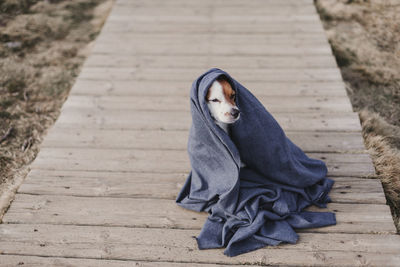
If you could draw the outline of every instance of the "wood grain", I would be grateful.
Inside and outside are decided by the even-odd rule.
[[[180,131],[172,130],[168,131],[154,130],[132,130],[110,129],[65,128],[62,131],[57,128],[50,130],[42,144],[42,147],[81,147],[102,148],[125,149],[149,149],[172,150],[187,150],[188,131]],[[297,131],[287,131],[286,134],[294,143],[298,144],[304,151],[311,152],[329,152],[344,153],[348,152],[357,153],[364,153],[365,149],[360,133],[356,132],[321,132],[310,134],[309,132]]]
[[[372,264],[384,262],[384,266],[395,266],[398,262],[400,245],[400,236],[394,235],[331,233],[327,234],[309,233],[300,233],[300,239],[296,245],[281,245],[274,247],[270,247],[234,257],[227,257],[222,254],[223,249],[217,249],[202,251],[198,250],[194,237],[200,232],[196,230],[115,227],[93,226],[78,226],[39,224],[2,224],[0,228],[0,233],[2,237],[2,254],[42,255],[48,257],[71,257],[155,261],[170,261],[225,264],[260,264],[319,265],[362,265],[367,262]]]

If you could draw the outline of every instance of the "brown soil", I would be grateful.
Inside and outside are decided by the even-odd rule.
[[[397,228],[400,232],[399,218],[400,214],[400,67],[400,2],[396,0],[315,0],[316,6],[324,25],[328,38],[346,84],[348,94],[354,109],[359,112],[365,143],[375,165],[376,171],[382,182],[388,203],[391,206]]]
[[[0,2],[0,149],[0,195],[13,183],[17,172],[32,161],[37,154],[42,137],[46,130],[54,123],[85,58],[90,50],[91,44],[99,32],[112,6],[112,0],[49,0],[45,1],[31,0],[5,0]]]

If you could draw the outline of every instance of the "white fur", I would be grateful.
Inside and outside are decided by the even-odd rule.
[[[236,105],[231,105],[225,97],[223,91],[222,85],[218,81],[214,81],[211,87],[209,88],[210,92],[209,98],[207,103],[210,113],[214,120],[216,124],[224,130],[229,135],[228,125],[233,123],[239,119],[240,115],[235,119],[231,114],[232,109],[236,108],[237,109]],[[239,167],[244,167],[246,166],[242,161]],[[213,102],[214,99],[217,99],[221,102]]]
[[[240,115],[235,119],[231,114],[232,109],[235,108],[237,109],[236,105],[231,105],[225,97],[223,91],[222,85],[218,81],[214,81],[212,85],[209,89],[210,90],[209,99],[207,103],[211,115],[215,120],[217,125],[219,125],[224,131],[228,133],[228,124],[234,123],[235,121],[239,119]],[[213,102],[214,98],[221,102]]]

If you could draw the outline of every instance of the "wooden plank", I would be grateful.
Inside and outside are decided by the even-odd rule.
[[[191,118],[189,113],[177,111],[154,111],[142,110],[129,113],[123,110],[95,110],[84,108],[71,109],[63,110],[57,121],[57,127],[62,128],[73,128],[77,127],[97,129],[99,128],[110,129],[158,130],[181,130],[188,131],[191,123]],[[360,128],[358,116],[353,113],[337,113],[333,114],[313,113],[273,113],[274,117],[285,131],[335,131],[360,132]]]
[[[165,33],[159,34],[139,33],[135,33],[127,35],[120,35],[115,33],[103,37],[99,37],[95,46],[97,47],[101,46],[120,45],[122,49],[130,47],[137,49],[145,49],[146,46],[154,47],[159,49],[163,46],[170,46],[174,45],[182,48],[186,48],[186,46],[193,46],[209,50],[202,50],[205,51],[216,51],[217,47],[224,46],[226,51],[228,49],[234,49],[238,46],[242,46],[250,48],[254,48],[260,50],[260,53],[265,53],[262,49],[264,47],[266,49],[275,47],[279,45],[290,48],[301,48],[305,49],[310,48],[320,48],[324,47],[329,51],[329,47],[325,38],[314,36],[307,38],[303,36],[294,37],[283,35],[237,35],[226,33],[216,34],[211,43],[207,34],[187,35],[179,33],[169,34]],[[120,39],[120,43],[116,43],[109,37],[114,37]],[[135,55],[132,50],[126,50],[129,55]],[[328,53],[324,55],[320,55],[320,57],[331,55]],[[156,22],[160,23],[164,22]]]
[[[169,81],[182,81],[189,84],[193,80],[199,75],[199,71],[195,69],[180,69],[150,68],[146,69],[132,68],[125,68],[119,67],[115,68],[109,67],[87,67],[80,73],[80,78],[85,79],[91,79],[97,77],[97,80],[122,80]],[[340,73],[334,69],[270,69],[242,70],[233,69],[235,70],[228,70],[232,76],[242,83],[249,82],[296,82],[308,82],[340,81]]]
[[[237,17],[226,13],[222,13],[217,15],[212,16],[212,23],[210,14],[198,14],[190,16],[183,14],[179,14],[175,16],[167,13],[161,14],[158,16],[150,16],[146,14],[138,14],[134,16],[130,16],[125,14],[113,13],[109,16],[107,21],[137,23],[169,23],[174,22],[203,24],[209,23],[222,24],[231,23],[238,24]],[[240,22],[246,24],[252,23],[257,24],[274,24],[282,22],[288,24],[288,22],[295,23],[304,23],[308,26],[314,27],[318,25],[319,18],[318,14],[313,13],[305,14],[291,14],[286,16],[275,13],[267,16],[260,14],[242,14],[240,18]],[[311,24],[312,21],[315,24]]]
[[[88,267],[97,266],[115,266],[122,267],[127,266],[156,267],[160,266],[164,267],[185,267],[189,265],[195,267],[212,267],[229,266],[226,265],[207,263],[179,262],[142,261],[122,259],[124,260],[109,260],[98,258],[99,259],[77,258],[68,258],[45,256],[12,255],[11,255],[0,255],[0,261],[6,266],[17,266],[21,265],[34,267],[53,266],[67,267],[76,266]],[[373,253],[364,253],[356,255],[352,253],[345,253],[333,251],[329,253],[330,260],[320,261],[322,260],[312,260],[313,257],[319,257],[326,256],[326,253],[310,252],[312,253],[290,253],[292,257],[295,256],[299,256],[305,263],[293,263],[289,265],[285,262],[285,266],[310,266],[308,262],[318,263],[329,262],[340,262],[344,264],[340,266],[362,266],[363,262],[367,261],[371,264],[377,266],[397,266],[394,262],[398,259],[393,255],[389,259],[384,255]],[[263,263],[254,263],[255,265],[246,262],[245,265],[238,264],[234,264],[234,266],[244,267],[247,266],[260,266],[260,264],[268,265],[267,260]],[[362,258],[361,262],[357,263],[350,260],[357,256]],[[346,261],[351,263],[352,265],[345,264]],[[335,257],[340,258],[340,260],[336,260]],[[179,259],[174,260],[178,261]]]
[[[98,67],[87,67],[82,70],[79,77],[85,79],[108,80],[138,80],[175,81],[184,81],[189,84],[198,77],[200,71],[193,69],[158,69],[124,68],[120,67],[116,68],[106,67],[102,68]],[[250,81],[267,82],[273,82],[280,81],[293,82],[308,81],[312,82],[335,81],[340,81],[341,78],[339,70],[334,69],[260,69],[258,70],[235,70],[229,71],[230,75],[242,83]]]
[[[205,33],[209,32],[211,27],[210,24],[206,25],[201,25],[179,24],[181,23],[171,24],[143,23],[138,25],[111,21],[107,23],[104,27],[107,31],[113,32],[114,34],[149,33],[153,35],[158,34],[162,34],[166,32],[188,34],[188,35],[192,34]],[[294,36],[299,35],[304,33],[308,33],[317,35],[324,34],[322,27],[311,27],[313,28],[296,26],[288,27],[279,27],[278,25],[269,27],[265,27],[265,25],[258,25],[260,26],[249,24],[248,25],[238,24],[234,25],[230,24],[224,25],[213,25],[211,30],[215,33],[244,34],[249,35],[253,33],[258,34],[284,34],[288,35],[293,34]]]
[[[233,0],[229,1],[223,0],[207,0],[199,2],[192,0],[193,1],[183,0],[174,0],[166,2],[161,0],[150,1],[142,0],[131,1],[131,0],[121,0],[116,2],[116,6],[136,7],[141,7],[145,6],[148,7],[152,7],[179,6],[183,6],[192,7],[194,3],[198,7],[217,7],[233,6],[243,6],[243,2],[239,0]],[[287,6],[303,6],[307,5],[312,6],[313,4],[312,0],[288,0],[284,1],[276,0],[254,0],[250,1],[247,1],[246,6],[258,7],[264,4],[268,5],[269,7],[274,6],[284,7]]]
[[[304,265],[345,265],[350,266],[381,263],[386,266],[397,265],[399,258],[398,251],[400,247],[400,235],[347,234],[334,234],[300,233],[300,240],[296,245],[287,244],[261,249],[235,257],[227,257],[222,255],[222,249],[217,249],[202,251],[198,250],[194,236],[198,235],[198,230],[158,229],[115,227],[40,225],[31,224],[25,225],[1,224],[0,231],[2,237],[0,244],[3,254],[12,254],[95,258],[153,261],[168,261],[228,264],[281,264]]]
[[[302,47],[319,47],[324,46],[329,49],[328,42],[324,36],[312,34],[309,35],[293,36],[278,34],[264,35],[266,34],[238,35],[227,33],[221,33],[214,35],[211,43],[209,39],[209,33],[201,33],[194,35],[188,35],[180,33],[170,32],[152,34],[148,32],[146,33],[131,33],[126,35],[115,33],[110,33],[106,35],[100,35],[97,39],[96,46],[102,44],[115,44],[114,40],[118,38],[122,43],[128,46],[134,46],[143,47],[146,45],[158,46],[167,45],[191,45],[189,46],[200,44],[210,47],[223,45],[230,49],[232,47],[240,45],[247,46],[261,45],[266,47],[277,44],[285,46]],[[152,17],[143,17],[153,19],[155,23],[165,23],[161,17],[156,18]],[[185,22],[181,22],[180,17],[171,17],[175,20],[176,18],[181,23],[187,23]],[[134,55],[130,49],[127,54]],[[332,60],[332,55],[321,55],[324,56],[328,56]],[[171,19],[169,15],[166,19]],[[252,22],[250,23],[253,25],[256,23]],[[132,22],[135,24],[139,22]]]
[[[268,24],[263,23],[245,22],[228,22],[210,23],[210,20],[203,23],[199,22],[194,23],[186,22],[174,21],[159,23],[157,21],[153,22],[140,22],[142,23],[127,21],[108,20],[104,28],[108,31],[115,33],[123,33],[125,32],[130,33],[151,32],[153,33],[162,32],[197,33],[204,33],[215,32],[244,34],[248,34],[249,32],[256,33],[266,33],[264,34],[277,33],[281,34],[284,33],[288,34],[293,33],[307,33],[324,34],[324,31],[321,25],[312,21],[304,21],[295,23],[288,21],[284,21],[283,16],[281,21],[266,23]]]
[[[280,11],[284,10],[288,8],[298,8],[307,7],[309,8],[314,6],[313,2],[309,0],[303,0],[295,1],[291,0],[285,1],[270,0],[266,1],[258,0],[247,1],[246,5],[243,5],[243,2],[237,1],[227,1],[223,0],[211,1],[203,1],[200,3],[194,3],[191,1],[173,1],[166,3],[160,0],[154,1],[142,1],[138,2],[134,1],[125,0],[119,1],[114,6],[122,9],[124,7],[129,9],[139,8],[144,7],[142,8],[160,7],[160,9],[164,9],[168,7],[177,7],[177,6],[190,9],[194,9],[197,11],[206,8],[210,9],[227,7],[228,8],[253,8],[261,6],[267,6],[274,9],[278,9]],[[227,12],[225,13],[221,13],[221,16],[227,16],[231,15]],[[119,9],[118,12],[112,12],[115,14],[120,14]],[[185,16],[184,12],[183,14],[178,14],[178,16]],[[278,12],[273,15],[279,15],[279,12]],[[197,14],[200,12],[195,12],[193,13]],[[237,22],[241,20],[236,19]],[[314,14],[318,14],[315,11]],[[245,12],[244,15],[248,15]]]
[[[106,148],[129,149],[144,149],[187,150],[188,131],[166,131],[152,130],[148,131],[130,130],[96,129],[68,128],[61,131],[56,127],[49,131],[45,139],[40,146],[45,147],[77,147]],[[310,152],[339,152],[337,153],[350,152],[357,153],[366,151],[362,141],[360,133],[354,132],[344,133],[346,132],[322,132],[318,133],[300,132],[293,132],[289,131],[285,133],[291,140],[305,151]]]
[[[44,195],[37,195],[17,194],[13,204],[3,219],[3,223],[19,224],[23,223],[36,224],[88,225],[132,227],[187,229],[201,229],[208,214],[202,213],[187,211],[176,205],[175,200],[131,198],[87,197]],[[389,207],[385,205],[329,203],[326,209],[311,207],[306,210],[313,211],[336,211],[337,225],[326,227],[302,230],[308,232],[335,233],[396,233]]]
[[[61,171],[33,169],[19,189],[20,193],[32,194],[86,196],[133,197],[142,197],[168,199],[174,199],[178,191],[182,187],[187,175],[187,171],[179,173],[150,173],[122,172],[118,171],[111,174],[107,172],[87,171],[77,171],[67,170]],[[160,184],[164,189],[159,191]]]
[[[189,97],[190,87],[190,83],[185,81],[177,82],[143,81],[104,81],[90,80],[78,78],[70,93],[72,95],[116,95],[127,96],[131,95],[138,96],[164,96],[177,95]],[[244,84],[252,93],[258,97],[263,96],[313,96],[317,95],[321,96],[347,96],[343,82],[317,82],[313,83],[297,82],[290,83],[286,82],[275,82],[271,83],[255,82],[248,81]]]
[[[83,267],[103,266],[114,267],[129,267],[133,266],[148,267],[187,267],[189,263],[167,262],[144,261],[118,260],[95,259],[79,258],[48,257],[35,256],[19,255],[0,255],[0,261],[2,265],[7,266],[21,266],[38,267],[45,267],[49,266],[66,267],[76,266]],[[198,263],[190,263],[190,266],[197,267],[222,267],[218,264]],[[246,264],[247,265],[237,265],[235,266],[243,267],[250,266]],[[257,266],[255,265],[249,265],[252,266]]]
[[[182,33],[181,29],[187,29],[187,27],[198,30],[200,34],[206,34],[211,32],[232,33],[241,33],[250,35],[253,33],[265,33],[270,35],[277,34],[277,30],[290,31],[292,29],[302,29],[302,33],[312,33],[321,32],[322,26],[318,23],[318,17],[314,14],[304,14],[297,16],[288,16],[289,18],[285,20],[286,17],[282,15],[272,15],[267,18],[263,18],[261,14],[257,14],[253,16],[246,16],[239,22],[232,16],[215,16],[211,19],[209,15],[183,16],[175,16],[172,14],[165,14],[155,17],[146,15],[146,14],[132,18],[125,14],[110,16],[106,23],[115,26],[128,27],[125,29],[132,29],[132,33],[138,33],[137,29],[140,29],[139,33],[147,31],[143,27],[149,26],[148,32],[160,32],[157,30],[161,29],[165,32],[178,32]],[[115,34],[114,28],[106,28],[111,34]],[[246,31],[240,31],[245,28],[250,30]],[[157,24],[162,27],[159,28],[155,27]],[[165,28],[160,25],[168,26]],[[206,31],[208,26],[209,32]],[[259,30],[263,27],[263,31]],[[250,28],[251,25],[255,28]]]
[[[86,148],[82,149],[78,148],[43,148],[38,156],[32,165],[33,168],[53,170],[72,170],[95,171],[122,171],[163,173],[167,172],[188,172],[190,168],[189,160],[186,154],[181,151],[169,150],[128,150],[98,149]],[[374,175],[374,169],[368,154],[364,154],[307,153],[310,157],[324,160],[327,164],[330,175],[337,176],[367,176]]]
[[[189,84],[198,77],[200,71],[192,69],[151,69],[129,68],[116,68],[106,67],[102,68],[96,67],[88,67],[81,70],[80,77],[84,79],[107,80],[138,80],[175,81],[184,81]],[[259,70],[235,70],[229,71],[230,75],[242,83],[245,83],[249,81],[268,82],[274,82],[278,81],[293,82],[308,81],[312,82],[333,81],[340,81],[341,77],[339,71],[334,69],[279,69],[261,69]]]
[[[196,5],[196,7],[201,6],[210,7],[210,5],[214,7],[215,6],[227,6],[228,3],[231,6],[243,6],[243,2],[239,0],[205,0],[199,3],[194,0],[170,0],[166,5],[165,1],[159,0],[152,1],[140,0],[130,1],[132,0],[119,0],[116,5],[140,7],[141,6],[168,6],[172,5],[172,6],[176,5],[191,6]],[[307,5],[313,5],[312,0],[288,0],[284,1],[274,0],[253,0],[246,3],[246,6],[258,6],[262,4],[266,4],[269,6],[287,6],[285,5],[293,6],[302,5],[300,6]]]
[[[178,95],[173,97],[155,96],[136,96],[132,97],[128,96],[94,96],[71,95],[63,107],[64,110],[84,107],[95,110],[114,110],[116,109],[123,110],[129,113],[138,110],[161,111],[181,111],[186,113],[190,113],[189,97],[182,97]],[[296,96],[292,97],[288,96],[262,96],[258,99],[269,111],[279,113],[294,112],[298,113],[303,112],[307,113],[312,112],[332,113],[339,112],[352,112],[352,108],[350,103],[348,97],[308,96],[302,97]]]
[[[174,40],[167,43],[157,43],[153,42],[147,43],[134,40],[133,42],[129,41],[114,43],[108,43],[102,42],[96,44],[93,50],[94,53],[111,54],[123,55],[129,53],[133,54],[156,55],[203,55],[207,54],[214,55],[259,55],[259,56],[275,54],[298,55],[325,55],[331,52],[330,48],[323,44],[308,45],[296,44],[265,44],[251,43],[244,46],[232,43],[230,45],[226,44],[207,44],[207,40],[195,42],[186,41],[181,43],[179,40]]]
[[[283,34],[279,32],[269,34],[253,32],[239,34],[227,32],[219,32],[213,35],[213,40],[217,40],[221,44],[230,44],[230,46],[238,40],[238,44],[245,46],[249,44],[255,45],[256,44],[284,44],[288,45],[290,44],[294,46],[302,44],[317,45],[324,45],[329,47],[328,40],[323,36],[311,32],[299,34],[294,33],[292,34]],[[99,35],[97,43],[112,43],[112,40],[119,39],[123,42],[130,42],[141,43],[146,41],[152,44],[153,40],[170,43],[174,42],[177,44],[191,40],[190,45],[195,45],[196,41],[204,42],[202,41],[205,39],[209,40],[209,33],[205,32],[201,32],[194,34],[182,32],[167,31],[163,32],[153,32],[150,31],[146,32],[131,32],[127,33],[115,32],[109,32],[105,35]],[[209,41],[208,46],[213,45],[215,41]],[[311,57],[321,56],[325,56],[323,55],[314,55]],[[131,52],[126,55],[133,55]],[[285,56],[283,55],[274,55],[277,56]],[[330,54],[332,60],[334,60]],[[258,55],[253,55],[254,57]]]
[[[316,11],[314,5],[286,6],[270,6],[265,4],[257,6],[257,8],[250,6],[231,6],[229,4],[222,6],[203,6],[205,7],[191,5],[187,6],[161,6],[156,8],[149,6],[138,6],[134,8],[127,8],[124,6],[119,6],[117,5],[113,7],[113,13],[123,16],[127,16],[131,15],[132,17],[141,16],[148,16],[152,17],[165,16],[209,16],[211,21],[211,11],[215,14],[221,14],[222,17],[224,13],[228,16],[235,16],[239,17],[244,14],[247,16],[259,16],[276,15],[278,14],[283,17],[285,16],[300,15],[316,15]],[[107,28],[103,28],[103,31],[108,31]],[[216,15],[212,16],[216,18]],[[238,24],[240,21],[236,21]],[[253,33],[253,30],[249,31]]]
[[[113,13],[108,17],[108,21],[138,23],[157,23],[155,22],[164,23],[172,22],[191,23],[198,23],[202,24],[206,23],[210,23],[210,14],[198,14],[194,16],[188,16],[184,14],[179,14],[178,16],[174,16],[170,14],[161,14],[158,16],[151,16],[144,14],[143,15],[139,14],[132,16],[121,14],[117,14]],[[240,22],[247,24],[249,23],[260,24],[274,23],[281,22],[285,23],[289,22],[296,23],[301,23],[314,22],[316,25],[319,21],[319,16],[316,14],[292,14],[285,16],[280,15],[282,14],[269,14],[268,16],[262,15],[252,15],[242,14],[240,17]],[[237,23],[237,16],[233,16],[224,13],[217,16],[213,16],[213,23]],[[320,36],[325,38],[325,36]]]
[[[267,55],[262,57],[256,56],[242,56],[238,55],[234,56],[226,56],[216,55],[211,57],[207,57],[195,55],[173,55],[175,56],[163,55],[154,56],[146,55],[121,55],[98,53],[93,52],[85,62],[85,66],[96,67],[131,67],[158,68],[194,68],[198,70],[204,69],[205,70],[217,65],[220,69],[243,69],[243,65],[248,69],[275,69],[279,68],[283,69],[304,68],[310,69],[319,68],[327,69],[337,67],[335,60],[329,55],[301,56],[296,57],[280,56]]]
[[[309,32],[308,30],[316,29],[322,27],[318,22],[318,16],[315,14],[302,14],[293,16],[293,13],[290,19],[285,20],[286,16],[279,14],[270,15],[267,21],[267,19],[258,20],[253,18],[249,14],[245,15],[243,20],[238,21],[230,14],[222,13],[221,15],[207,14],[200,14],[192,16],[182,15],[173,16],[175,14],[165,13],[159,16],[150,16],[146,14],[143,14],[133,18],[125,14],[119,14],[111,16],[107,21],[107,23],[116,25],[121,24],[127,24],[132,26],[141,25],[157,24],[157,23],[169,25],[176,25],[180,24],[182,26],[189,25],[193,27],[201,27],[206,25],[210,26],[233,25],[231,26],[244,25],[248,25],[263,26],[267,28],[292,28],[298,26],[304,27],[304,32]],[[261,17],[261,14],[255,14],[254,17],[257,18]],[[256,32],[258,31],[253,29],[248,32]],[[211,28],[209,34],[214,30]],[[289,9],[297,9],[291,7]],[[171,8],[170,6],[164,9]]]
[[[147,198],[175,199],[187,176],[187,172],[173,173],[148,173],[126,172],[113,172],[111,177],[107,172],[88,171],[54,170],[43,170],[35,169],[31,171],[23,185],[19,189],[20,193],[40,195],[61,195],[91,197],[114,197]],[[386,201],[380,180],[350,177],[329,177],[335,181],[333,191],[329,194],[333,202],[346,203],[386,204]]]
[[[163,159],[164,162],[169,161],[169,163],[175,162],[177,166],[183,163],[188,163],[188,157],[185,152],[178,150],[170,150],[148,149],[143,150],[139,149],[115,149],[93,148],[56,147],[47,147],[40,151],[39,158],[68,159],[78,159],[77,156],[81,159],[95,160],[106,159],[113,159],[117,160],[124,159],[121,163],[128,162],[126,163],[142,159],[150,161],[153,161],[157,159]],[[363,153],[321,153],[307,152],[306,154],[310,157],[323,160],[328,163],[334,164],[339,163],[370,163],[371,161],[369,154]],[[160,164],[160,162],[156,162],[156,164]]]

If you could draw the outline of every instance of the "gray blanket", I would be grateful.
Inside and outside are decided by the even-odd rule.
[[[306,207],[313,204],[320,207],[326,207],[326,203],[331,201],[328,195],[334,181],[326,177],[327,167],[322,161],[310,158],[297,146],[287,138],[283,130],[272,116],[250,92],[225,72],[219,69],[211,69],[194,81],[191,90],[190,97],[192,120],[188,143],[188,152],[192,169],[176,201],[181,206],[191,210],[208,212],[209,216],[197,238],[199,249],[205,249],[226,247],[224,254],[233,256],[270,245],[277,245],[283,242],[296,243],[298,236],[294,229],[326,226],[336,224],[335,214],[328,212],[315,212],[303,211]],[[236,92],[236,103],[241,112],[241,118],[230,127],[230,137],[214,122],[208,110],[205,98],[208,90],[214,80],[220,76],[225,76]],[[242,160],[247,167],[240,168]]]

